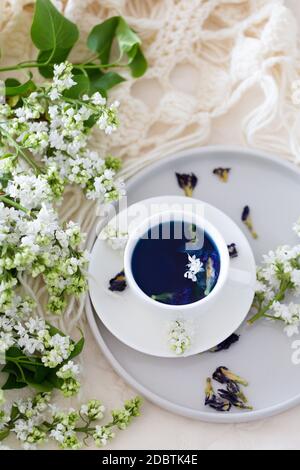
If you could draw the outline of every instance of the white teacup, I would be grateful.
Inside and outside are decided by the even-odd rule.
[[[225,286],[228,281],[232,280],[241,285],[249,287],[253,282],[253,275],[245,271],[236,270],[230,266],[230,260],[228,247],[222,235],[212,224],[196,213],[170,210],[156,214],[146,219],[137,227],[130,232],[124,255],[124,267],[126,279],[130,288],[141,299],[155,307],[162,310],[171,310],[175,312],[193,311],[199,314],[208,310],[220,297]],[[132,257],[137,244],[142,237],[151,229],[168,222],[182,222],[193,225],[208,235],[215,245],[219,253],[220,259],[220,269],[217,281],[211,292],[205,297],[199,300],[189,304],[179,305],[172,305],[159,302],[148,296],[139,286],[132,272]]]

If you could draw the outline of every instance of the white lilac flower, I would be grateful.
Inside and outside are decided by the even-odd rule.
[[[0,332],[0,354],[4,354],[7,350],[15,344],[15,340],[12,334],[10,333]]]
[[[273,302],[271,309],[273,310],[275,318],[280,319],[284,322],[286,326],[284,330],[287,334],[290,337],[294,335],[299,333],[300,321],[300,305],[294,303],[284,304],[277,302]]]
[[[98,92],[97,92],[92,96],[91,101],[94,105],[98,105],[102,106],[106,105],[106,99]],[[85,101],[88,101],[88,98],[86,94],[85,99]]]
[[[191,339],[186,330],[184,322],[179,319],[171,324],[169,336],[169,342],[171,350],[175,352],[177,356],[185,353],[189,348],[191,344]]]
[[[54,71],[53,82],[48,91],[49,96],[52,101],[54,101],[60,98],[63,91],[67,90],[73,87],[77,83],[73,79],[72,71],[73,67],[71,63],[66,62],[64,63],[54,65]]]
[[[32,397],[17,400],[10,406],[0,410],[0,432],[4,431],[15,436],[20,443],[23,449],[29,450],[34,449],[40,444],[44,443],[49,437],[59,444],[60,449],[69,449],[76,450],[81,448],[83,444],[79,437],[89,438],[93,438],[99,447],[107,444],[114,436],[113,428],[126,429],[133,418],[139,416],[140,410],[141,400],[137,397],[126,402],[123,409],[112,411],[112,420],[107,426],[101,426],[94,422],[103,419],[104,407],[98,400],[90,400],[86,405],[82,405],[79,411],[72,409],[67,411],[61,410],[56,405],[51,403],[51,393],[40,393]]]
[[[204,266],[200,259],[195,256],[197,255],[190,256],[189,254],[188,257],[189,262],[187,265],[188,270],[184,275],[184,277],[193,281],[193,282],[197,282],[197,276],[200,272],[204,271]]]
[[[32,355],[36,352],[44,352],[45,348],[43,342],[33,337],[31,337],[26,333],[25,335],[20,337],[17,342],[19,347],[23,350],[24,353],[28,355]]]
[[[14,175],[14,179],[10,181],[5,189],[6,194],[12,198],[19,201],[22,206],[30,210],[36,208],[40,206],[51,198],[51,189],[48,184],[47,179],[41,176],[36,176],[32,173],[27,174]]]
[[[55,334],[54,336],[48,337],[47,342],[47,349],[42,357],[42,361],[46,367],[52,368],[56,368],[60,364],[69,358],[70,355],[74,348],[70,338],[66,336],[62,336],[59,334]]]
[[[72,65],[68,63],[55,65],[53,82],[38,86],[35,92],[21,98],[18,107],[13,108],[8,104],[0,105],[1,122],[0,127],[0,190],[6,201],[0,201],[0,351],[3,355],[13,345],[17,346],[27,355],[38,354],[46,367],[55,368],[68,360],[74,346],[70,338],[59,335],[50,336],[48,325],[35,317],[35,306],[33,301],[22,297],[21,281],[24,276],[41,277],[45,284],[48,295],[47,309],[50,313],[61,314],[68,302],[68,295],[80,296],[86,292],[88,257],[81,247],[84,238],[80,232],[79,226],[71,222],[65,225],[60,223],[58,213],[54,206],[54,200],[60,201],[66,184],[77,184],[85,191],[89,198],[109,202],[119,198],[124,192],[123,183],[116,178],[120,165],[119,160],[112,157],[103,158],[99,153],[88,149],[91,132],[90,121],[98,122],[104,132],[109,133],[117,127],[116,111],[118,103],[109,106],[100,93],[74,100],[68,100],[63,91],[70,89],[75,83],[72,73]],[[74,377],[64,378],[65,393],[73,393],[78,386]]]
[[[81,406],[80,413],[81,415],[86,417],[90,419],[91,421],[100,420],[104,417],[105,408],[100,401],[96,400],[91,400],[86,404]]]
[[[300,244],[293,247],[285,245],[278,247],[275,251],[271,251],[263,257],[263,265],[258,269],[257,276],[256,296],[255,298],[254,307],[257,311],[255,315],[249,320],[250,324],[262,317],[279,320],[283,322],[285,326],[284,330],[288,336],[298,334],[300,326],[300,305],[292,302],[288,303],[284,302],[288,294],[297,297],[300,295]],[[294,230],[300,237],[300,223],[294,225]]]
[[[3,218],[0,222],[0,237],[2,233],[2,244],[9,243],[10,249],[5,248],[5,256],[0,259],[0,271],[16,269],[20,271],[30,271],[33,276],[43,275],[50,295],[49,308],[54,313],[61,313],[66,303],[65,295],[80,295],[86,290],[86,278],[87,258],[86,253],[77,249],[83,239],[78,226],[70,223],[66,227],[65,232],[60,226],[57,214],[49,204],[43,203],[39,210],[35,210],[34,216],[27,216],[11,208],[6,208],[0,205],[0,214]],[[13,289],[17,283],[16,279],[5,271],[5,281],[0,279],[0,304],[8,306],[11,300]],[[29,196],[30,192],[22,197],[22,202],[28,206],[33,204],[26,201]]]
[[[48,123],[44,122],[30,122],[26,125],[24,124],[23,132],[18,136],[17,141],[19,143],[26,149],[31,150],[35,154],[41,152],[47,148],[49,144],[49,128]]]
[[[113,421],[117,427],[121,430],[125,430],[129,425],[133,417],[136,417],[140,415],[141,398],[137,397],[133,399],[126,401],[123,409],[119,410],[116,410],[112,411],[112,413]]]
[[[64,365],[58,370],[56,374],[58,378],[62,379],[62,383],[60,388],[65,397],[70,397],[78,393],[80,386],[80,382],[76,378],[79,374],[80,370],[79,365],[74,364],[73,361],[69,361],[68,363]]]
[[[128,241],[128,232],[124,232],[116,229],[113,225],[109,224],[102,230],[102,231],[100,235],[101,239],[101,240],[105,240],[113,250],[120,251],[124,250]]]
[[[16,118],[13,122],[12,130],[15,132],[24,130],[24,124],[26,128],[28,122],[35,119],[38,120],[46,111],[46,103],[39,99],[38,94],[35,92],[30,94],[28,98],[23,98],[23,105],[13,110]]]
[[[31,444],[43,442],[45,438],[45,433],[41,431],[37,428],[35,424],[35,420],[31,419],[18,419],[14,425],[13,431],[16,435],[18,440],[23,441],[21,442]]]
[[[94,432],[93,436],[96,446],[100,447],[105,446],[106,446],[109,441],[115,437],[115,435],[110,428],[103,426],[96,426],[95,432]]]
[[[70,361],[61,368],[59,370],[56,374],[59,378],[66,379],[73,378],[79,375],[80,371],[80,368],[78,364],[74,364],[74,362],[72,361]]]
[[[284,331],[287,335],[289,337],[293,337],[291,336],[297,335],[299,334],[300,320],[296,323],[287,325],[284,329]]]
[[[79,440],[75,428],[76,424],[80,418],[80,414],[71,409],[68,413],[66,413],[59,411],[53,415],[53,421],[54,427],[51,431],[50,436],[59,443],[62,449],[71,449],[76,450],[81,448],[82,444]]]

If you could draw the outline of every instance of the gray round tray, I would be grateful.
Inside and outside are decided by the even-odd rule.
[[[140,393],[159,406],[178,414],[203,421],[221,423],[238,423],[257,420],[280,413],[300,403],[300,369],[292,363],[292,344],[294,339],[287,338],[281,326],[271,322],[261,321],[251,327],[244,325],[240,328],[241,340],[229,350],[215,354],[209,352],[188,358],[176,359],[164,359],[147,356],[126,346],[114,337],[102,324],[88,299],[87,304],[87,317],[95,338],[105,356],[119,375]],[[193,196],[219,208],[229,215],[247,233],[258,264],[262,255],[282,244],[298,244],[299,240],[291,228],[300,216],[300,172],[297,167],[282,160],[250,150],[224,147],[210,147],[187,151],[153,165],[142,171],[127,183],[128,205],[150,197],[165,195],[181,195],[175,176],[175,172],[187,173],[194,172],[200,180]],[[247,379],[250,384],[246,393],[255,411],[247,412],[233,411],[229,413],[218,413],[204,406],[204,393],[205,381],[218,366],[226,366]],[[242,209],[246,204],[251,207],[254,224],[259,236],[259,240],[253,240],[240,220]],[[233,168],[227,184],[222,183],[212,173],[213,169],[220,166]],[[89,236],[89,248],[93,246],[95,239],[95,230]]]

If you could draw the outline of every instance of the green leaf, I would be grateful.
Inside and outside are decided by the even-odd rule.
[[[19,366],[22,370],[23,376],[20,371],[16,376],[16,371],[12,373],[9,377],[9,383],[4,384],[7,388],[8,384],[10,388],[22,388],[26,386],[29,386],[40,392],[47,392],[53,390],[53,386],[47,379],[47,375],[52,371],[42,366],[36,366],[31,369],[31,366],[19,364]]]
[[[21,85],[21,82],[18,80],[14,78],[7,78],[5,81],[5,86],[8,87],[17,87],[17,86]]]
[[[1,431],[0,432],[0,441],[2,441],[8,437],[10,433],[10,430],[9,429],[5,429]]]
[[[45,366],[39,366],[41,367],[36,367],[34,373],[34,379],[33,377],[34,382],[38,383],[42,383],[45,380],[49,373],[49,368],[43,367]]]
[[[133,60],[136,54],[138,46],[141,44],[141,40],[136,34],[129,26],[125,20],[121,17],[119,17],[118,26],[116,32],[116,34],[121,54],[127,54],[131,62]]]
[[[47,63],[51,59],[52,64],[58,64],[67,60],[71,50],[71,48],[56,48],[55,51],[51,50],[41,50],[38,56],[37,61],[42,64]],[[53,77],[53,72],[54,68],[53,65],[42,65],[39,67],[39,71],[42,76],[49,79]]]
[[[19,371],[17,367],[14,363],[8,362],[1,370],[1,372],[8,373],[8,374],[12,373],[13,374],[17,377]]]
[[[39,392],[48,392],[52,391],[54,387],[53,387],[52,383],[46,380],[41,383],[37,383],[33,381],[28,380],[27,385],[28,385],[33,388]]]
[[[84,337],[82,337],[75,345],[74,349],[71,354],[69,358],[68,357],[68,361],[76,357],[81,354],[82,351],[84,347],[85,341]]]
[[[12,174],[10,173],[2,173],[0,177],[0,183],[2,187],[3,188],[5,189],[12,178]],[[8,156],[7,158],[9,158]]]
[[[64,92],[64,96],[70,98],[75,99],[79,98],[83,95],[89,93],[90,89],[90,83],[89,78],[84,75],[74,75],[73,78],[76,83],[71,89],[67,90]]]
[[[54,326],[48,322],[46,322],[47,325],[49,329],[49,332],[50,336],[56,336],[54,335],[58,334],[65,337],[67,335],[64,333],[59,329]]]
[[[19,411],[17,406],[13,405],[11,409],[10,418],[12,421],[16,419],[16,418],[19,414]]]
[[[101,64],[106,66],[119,64],[126,55],[128,59],[127,65],[130,67],[133,77],[141,77],[146,71],[148,66],[147,62],[141,49],[141,40],[122,17],[116,16],[94,27],[88,38],[88,46],[93,52],[98,53]],[[110,64],[110,57],[113,43],[116,38],[120,53],[119,57],[115,63]]]
[[[91,74],[89,72],[90,84],[90,93],[94,93],[98,91],[104,96],[107,97],[107,91],[121,83],[126,79],[117,73],[113,72],[104,73],[99,70],[93,69]]]
[[[20,84],[17,80],[11,79],[5,81],[5,92],[7,97],[18,96],[26,95],[27,94],[35,90],[36,88],[34,82],[30,79],[26,82],[24,84]]]
[[[57,377],[56,373],[59,368],[56,369],[51,371],[48,377],[49,382],[52,384],[53,388],[60,389],[62,389],[61,388],[63,381],[64,380],[58,377]]]
[[[20,349],[16,347],[12,347],[7,350],[6,355],[8,357],[12,357],[16,358],[17,357],[21,357],[26,358],[26,356],[22,353],[21,349]]]
[[[10,374],[6,382],[2,387],[3,390],[20,389],[24,388],[28,385],[25,383],[19,382],[14,374]]]
[[[109,19],[105,21],[101,24],[95,26],[92,30],[88,37],[87,44],[90,50],[94,52],[99,54],[100,61],[104,64],[108,64],[109,62],[112,45],[116,32],[119,22],[119,17],[117,16]]]
[[[129,65],[132,75],[134,78],[138,78],[142,76],[146,73],[148,67],[148,63],[140,47],[138,47],[137,51],[135,56]]]
[[[31,29],[31,37],[34,44],[39,50],[46,51],[52,51],[56,54],[57,49],[71,49],[77,41],[79,37],[79,32],[77,26],[62,15],[53,5],[50,0],[36,0],[35,12]]]

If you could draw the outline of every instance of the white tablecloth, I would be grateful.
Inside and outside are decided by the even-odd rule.
[[[119,449],[123,450],[134,449],[228,449],[300,449],[300,407],[275,417],[262,421],[249,424],[229,425],[221,425],[201,423],[171,414],[145,401],[141,417],[135,421],[127,431],[119,433],[115,440],[109,445],[108,449]],[[83,398],[88,397],[101,398],[106,405],[113,407],[120,406],[124,400],[134,395],[134,391],[127,386],[122,379],[117,376],[102,355],[90,332],[87,327],[86,347],[84,354],[85,371],[84,376]],[[231,111],[229,116],[215,121],[210,144],[222,144],[239,145],[243,143],[240,131],[240,123],[251,97],[248,95],[239,106]],[[300,0],[286,0],[288,4],[293,8],[300,22]]]

